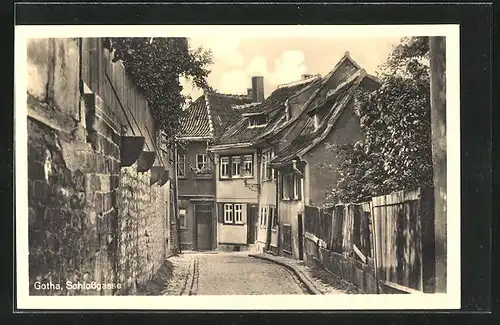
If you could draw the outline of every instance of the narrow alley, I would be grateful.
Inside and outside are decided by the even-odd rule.
[[[166,295],[257,295],[268,294],[272,295],[283,294],[307,294],[307,290],[303,283],[288,269],[275,263],[250,257],[247,252],[211,252],[203,253],[187,253],[169,258],[173,268],[173,273],[164,293]]]

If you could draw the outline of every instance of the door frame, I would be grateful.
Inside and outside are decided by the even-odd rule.
[[[299,260],[303,260],[304,259],[303,254],[304,239],[303,228],[303,218],[302,220],[303,213],[299,213],[300,214],[297,214],[298,234],[298,243],[299,257],[298,255]]]
[[[246,237],[247,244],[255,244],[258,234],[258,230],[257,226],[258,224],[258,220],[257,215],[258,217],[259,206],[256,204],[251,203],[253,204],[248,203],[247,206],[246,212],[247,216],[247,239]],[[254,241],[250,243],[250,239],[253,237]],[[250,211],[252,211],[252,218],[250,218]]]
[[[199,250],[198,235],[198,218],[196,206],[208,206],[212,209],[212,214],[210,215],[210,219],[208,223],[209,227],[209,233],[208,231],[209,241],[209,249],[213,249],[214,245],[213,234],[213,225],[214,207],[212,202],[203,203],[197,202],[193,202],[193,218],[194,222],[193,237],[193,249],[197,251]]]

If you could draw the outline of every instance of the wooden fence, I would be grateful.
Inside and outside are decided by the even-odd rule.
[[[332,208],[320,209],[316,207],[307,206],[305,210],[304,230],[306,238],[313,239],[333,256],[340,254],[344,257],[356,261],[356,265],[362,264],[374,266],[366,269],[374,270],[371,275],[384,285],[408,292],[419,291],[432,291],[432,285],[434,278],[434,253],[433,214],[432,189],[420,189],[413,191],[402,191],[383,196],[373,198],[368,202],[357,204],[339,204]],[[306,244],[306,253],[314,255],[319,253],[308,252]]]

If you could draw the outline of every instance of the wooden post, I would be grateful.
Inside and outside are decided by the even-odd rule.
[[[174,209],[175,221],[177,233],[177,246],[178,244],[177,253],[181,254],[180,253],[182,252],[181,247],[181,237],[180,224],[179,217],[178,196],[178,170],[177,172],[178,165],[177,163],[178,159],[178,146],[175,142],[174,149],[174,203]]]
[[[430,92],[431,104],[432,155],[433,167],[434,202],[435,224],[435,247],[436,269],[436,292],[446,292],[447,282],[447,247],[446,242],[447,238],[446,185],[446,84],[446,46],[445,37],[430,37],[429,45],[430,51],[430,73],[431,92]]]
[[[371,228],[371,241],[372,245],[374,268],[374,273],[376,284],[376,294],[380,293],[379,280],[378,260],[377,243],[377,229],[375,219],[374,209],[374,205],[372,200],[370,200],[369,204],[370,208]]]

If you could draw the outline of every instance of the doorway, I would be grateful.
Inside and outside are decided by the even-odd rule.
[[[298,214],[298,221],[297,219],[298,227],[298,246],[299,256],[299,260],[303,260],[303,224],[302,213]]]
[[[213,209],[212,205],[206,204],[196,204],[195,207],[196,229],[196,250],[211,250],[213,245],[212,244],[212,223]]]
[[[258,215],[257,211],[258,211],[257,205],[248,205],[247,210],[247,244],[254,244],[257,239],[257,232]]]

